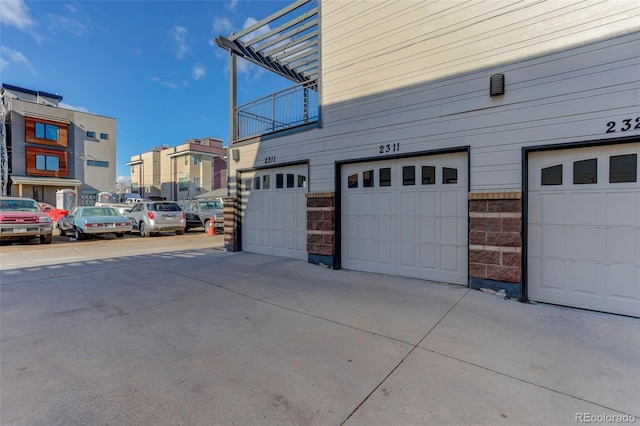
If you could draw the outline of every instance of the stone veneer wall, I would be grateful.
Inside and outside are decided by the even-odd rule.
[[[521,283],[522,279],[521,259],[522,255],[522,192],[504,192],[500,193],[469,193],[469,270],[470,288],[488,288],[496,291],[505,290],[507,296],[522,299]]]
[[[237,201],[236,197],[222,197],[224,207],[223,211],[224,221],[224,241],[225,249],[230,252],[234,252],[238,251],[238,232],[237,209]]]
[[[309,263],[318,264],[322,264],[330,267],[334,267],[335,255],[335,193],[331,192],[323,192],[319,193],[306,193],[307,207],[307,245],[308,259]]]

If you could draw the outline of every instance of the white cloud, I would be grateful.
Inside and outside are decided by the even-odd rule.
[[[233,29],[230,19],[223,17],[215,17],[213,23],[213,31],[218,34],[223,34],[227,35],[231,33]]]
[[[76,36],[84,36],[90,33],[91,24],[88,22],[84,23],[78,20],[59,15],[47,14],[47,27],[53,32],[64,31]]]
[[[173,89],[175,89],[179,86],[175,84],[161,79],[157,77],[152,77],[151,80],[166,87]]]
[[[194,80],[198,80],[205,76],[206,71],[205,68],[200,65],[195,65],[192,72],[192,77],[193,75]]]
[[[171,36],[176,44],[176,56],[178,59],[182,59],[189,49],[186,41],[188,33],[188,31],[185,27],[179,26],[174,26],[171,31]]]
[[[25,31],[34,26],[37,22],[32,19],[29,14],[29,10],[23,0],[2,0],[0,3],[0,24],[8,26],[14,26],[21,30]]]
[[[2,63],[2,68],[6,68],[12,64],[22,65],[30,71],[34,75],[38,75],[37,73],[26,56],[20,52],[0,45],[0,59]]]
[[[226,8],[231,11],[236,12],[238,3],[239,3],[239,0],[232,0],[227,4],[225,6]]]

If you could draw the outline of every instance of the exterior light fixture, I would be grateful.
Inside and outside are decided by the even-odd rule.
[[[232,152],[232,156],[234,161],[238,162],[240,158],[239,151],[238,149],[233,149]]]

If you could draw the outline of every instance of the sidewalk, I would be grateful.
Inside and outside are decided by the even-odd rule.
[[[300,261],[259,255],[210,251],[205,254],[148,255],[123,260],[119,268],[79,267],[74,275],[43,280],[46,270],[2,277],[1,335],[2,339],[2,424],[284,424],[351,425],[572,424],[593,414],[613,421],[626,413],[640,418],[640,319],[541,305],[527,305],[463,287],[344,270],[334,271]]]

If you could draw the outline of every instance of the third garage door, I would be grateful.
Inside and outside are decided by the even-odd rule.
[[[342,268],[410,277],[466,285],[468,252],[467,241],[467,215],[468,195],[467,161],[466,152],[428,156],[350,164],[343,165],[341,171],[341,228]]]

